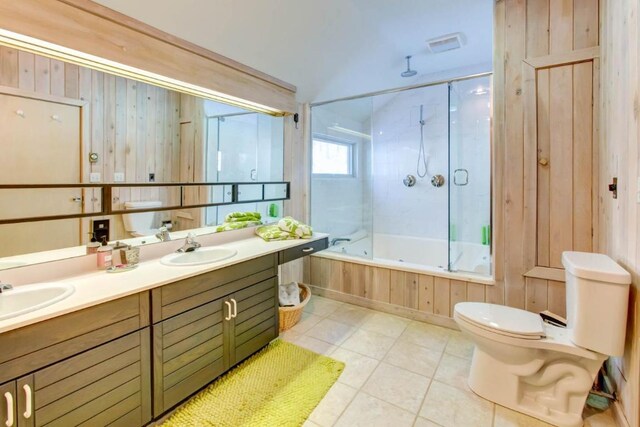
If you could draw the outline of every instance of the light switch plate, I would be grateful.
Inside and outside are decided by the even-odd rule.
[[[90,173],[90,182],[92,183],[96,183],[101,181],[101,174],[97,172],[93,173]]]
[[[114,173],[114,182],[124,182],[125,178],[125,177],[124,173]]]

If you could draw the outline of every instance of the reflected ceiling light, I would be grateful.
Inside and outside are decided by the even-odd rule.
[[[283,111],[196,85],[123,64],[65,47],[6,30],[0,28],[0,45],[18,49],[83,66],[123,77],[132,79],[188,94],[209,99],[227,104],[254,111],[277,116],[285,115]]]
[[[369,140],[371,140],[371,135],[361,132],[353,130],[343,127],[339,126],[336,124],[327,128],[331,130],[345,134],[355,136]]]
[[[488,89],[482,86],[479,86],[478,88],[471,91],[472,94],[480,96],[480,95],[484,95],[488,93]]]

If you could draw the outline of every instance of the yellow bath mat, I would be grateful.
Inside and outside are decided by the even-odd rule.
[[[163,427],[212,426],[269,426],[301,426],[337,379],[344,368],[344,363],[277,339],[269,345],[223,376],[180,408],[161,426]]]

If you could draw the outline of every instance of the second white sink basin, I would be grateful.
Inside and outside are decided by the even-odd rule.
[[[199,265],[221,261],[232,257],[237,254],[237,250],[223,247],[203,247],[191,252],[179,253],[173,253],[165,256],[160,259],[161,263],[168,266],[192,266]]]
[[[75,289],[72,285],[56,283],[44,283],[40,284],[17,286],[13,289],[5,290],[0,294],[0,320],[6,319],[37,310],[48,306],[64,299],[73,293]]]

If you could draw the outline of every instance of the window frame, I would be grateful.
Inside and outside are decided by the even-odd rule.
[[[358,175],[358,158],[357,141],[321,134],[313,134],[311,138],[311,163],[310,161],[311,176],[322,178],[356,179]],[[349,155],[349,173],[344,174],[326,173],[313,173],[313,145],[316,141],[332,144],[346,146],[348,147]]]

